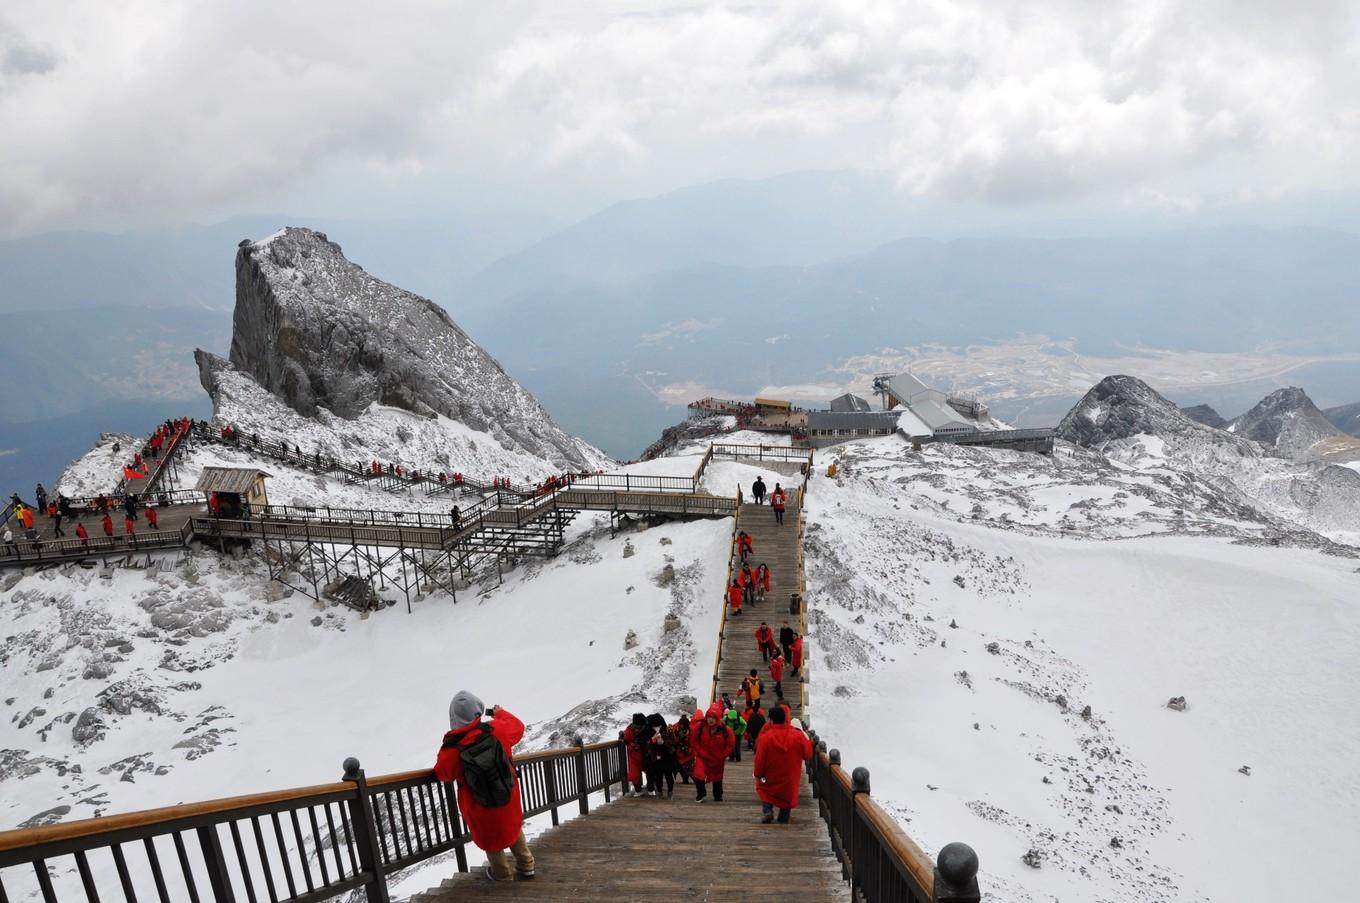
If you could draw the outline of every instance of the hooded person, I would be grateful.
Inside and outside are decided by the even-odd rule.
[[[524,735],[524,723],[503,708],[494,706],[487,710],[480,699],[468,691],[460,690],[449,704],[450,729],[445,735],[433,770],[442,782],[456,781],[458,809],[476,845],[488,854],[487,876],[493,880],[510,880],[516,875],[523,879],[533,878],[535,873],[534,859],[523,833],[523,814],[519,783],[512,763],[512,749]],[[507,848],[514,855],[515,864],[513,872],[506,858]],[[491,716],[489,721],[482,720],[484,714]]]
[[[666,798],[673,798],[674,778],[677,765],[674,749],[674,737],[664,718],[658,712],[647,717],[643,748],[643,768],[647,776],[648,790],[655,793],[656,798],[661,798],[664,782]]]
[[[633,796],[641,795],[643,788],[643,760],[641,742],[641,735],[646,726],[646,716],[642,713],[633,713],[630,724],[623,732],[627,761],[627,778],[631,787],[631,792]]]
[[[671,728],[675,744],[675,757],[677,769],[680,775],[682,783],[689,784],[692,771],[694,758],[690,743],[691,720],[688,716],[682,715],[676,723]]]
[[[776,706],[769,711],[769,723],[761,730],[757,740],[755,760],[753,771],[758,795],[762,803],[762,823],[775,821],[775,809],[778,809],[778,823],[789,823],[791,811],[798,803],[800,785],[804,764],[811,759],[813,751],[810,739],[803,731],[792,726],[783,707]]]
[[[732,732],[734,736],[734,743],[729,753],[729,761],[741,761],[741,750],[742,740],[747,728],[747,724],[743,715],[736,708],[726,709],[723,718],[723,722]]]
[[[693,775],[696,788],[696,801],[703,802],[707,798],[706,784],[711,782],[713,786],[713,800],[721,803],[723,796],[723,779],[726,760],[736,742],[733,732],[723,723],[724,709],[721,703],[715,702],[704,712],[697,709],[691,726],[690,746],[694,759]]]

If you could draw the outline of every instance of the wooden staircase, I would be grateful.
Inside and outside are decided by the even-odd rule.
[[[753,553],[748,559],[753,568],[763,562],[771,571],[771,588],[764,601],[744,606],[741,615],[733,616],[730,607],[725,612],[721,637],[721,652],[716,675],[715,695],[726,691],[735,702],[743,680],[754,667],[765,684],[764,705],[775,698],[775,687],[755,640],[755,631],[762,620],[768,622],[777,639],[785,620],[795,631],[802,632],[800,612],[791,609],[791,593],[800,592],[801,576],[797,488],[790,490],[782,527],[776,523],[774,513],[768,504],[743,503],[738,514],[737,529],[749,534],[753,541]],[[783,683],[784,697],[797,717],[802,716],[800,684],[803,675],[791,675],[791,666],[786,666]],[[739,559],[734,559],[734,567],[739,567]]]

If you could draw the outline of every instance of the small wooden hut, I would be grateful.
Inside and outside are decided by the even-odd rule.
[[[217,500],[216,511],[222,517],[237,518],[243,516],[248,509],[257,513],[263,510],[268,503],[264,479],[272,476],[266,472],[252,468],[205,467],[194,488],[204,493],[211,510],[213,497]]]

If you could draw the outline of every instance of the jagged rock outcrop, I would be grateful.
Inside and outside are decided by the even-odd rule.
[[[1360,437],[1360,402],[1322,410],[1323,415],[1335,426],[1340,430],[1352,436]]]
[[[444,310],[425,298],[379,280],[345,258],[340,247],[321,233],[291,226],[261,241],[242,241],[236,257],[237,291],[230,362],[303,417],[315,417],[321,408],[343,419],[356,419],[376,403],[428,417],[439,414],[496,437],[504,445],[573,469],[592,469],[603,456],[558,428],[541,404],[453,322]],[[210,356],[198,355],[202,381],[211,395],[215,381]]]
[[[1329,421],[1300,387],[1288,387],[1273,392],[1246,413],[1234,419],[1228,427],[1234,433],[1257,442],[1281,457],[1298,460],[1320,457],[1336,449],[1330,447],[1330,441],[1344,436],[1343,432]]]
[[[1198,423],[1208,426],[1222,429],[1228,425],[1228,421],[1219,414],[1214,408],[1207,404],[1202,404],[1189,407],[1181,407],[1181,412],[1191,419]]]
[[[1060,438],[1085,447],[1102,448],[1111,441],[1130,439],[1139,436],[1153,436],[1181,447],[1200,445],[1223,450],[1233,456],[1258,457],[1261,450],[1253,443],[1196,421],[1141,380],[1128,375],[1112,375],[1104,378],[1083,397],[1060,422],[1057,433]]]

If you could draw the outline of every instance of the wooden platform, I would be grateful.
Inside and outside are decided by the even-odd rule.
[[[740,763],[727,763],[725,802],[695,803],[693,786],[677,783],[674,799],[628,798],[610,803],[547,832],[529,843],[536,859],[536,876],[532,881],[494,882],[487,879],[476,855],[469,856],[474,871],[446,879],[442,886],[412,897],[410,903],[454,903],[458,901],[500,899],[624,903],[689,903],[695,901],[822,901],[851,899],[831,849],[829,836],[806,787],[790,824],[760,824],[761,810],[754,791],[750,755]]]

